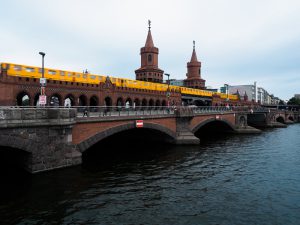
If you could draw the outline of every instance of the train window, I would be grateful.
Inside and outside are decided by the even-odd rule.
[[[26,72],[34,72],[34,68],[28,67],[26,67],[25,71],[26,69]]]
[[[55,73],[57,72],[53,70],[49,70],[48,73],[48,74],[53,75],[57,74]]]
[[[76,74],[76,77],[79,78],[82,76],[80,74]]]
[[[85,74],[83,74],[83,78],[86,79],[87,77],[87,75]]]
[[[91,75],[90,74],[90,79],[93,79],[93,81],[96,77],[97,76]]]
[[[73,76],[71,75],[73,74],[69,72],[67,73],[69,77]]]
[[[64,71],[60,71],[60,75],[63,76],[65,75],[65,72]]]
[[[21,71],[22,69],[22,67],[18,65],[15,65],[14,68],[15,71]]]

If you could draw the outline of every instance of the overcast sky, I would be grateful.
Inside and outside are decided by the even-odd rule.
[[[138,0],[1,0],[0,9],[0,62],[8,62],[38,66],[41,64],[41,57],[37,52],[42,51],[46,52],[45,63],[46,67],[76,71],[87,69],[93,73],[135,79],[134,70],[140,67],[140,49],[145,43],[148,27],[147,20],[152,20],[152,34],[155,46],[159,48],[159,67],[167,73],[171,74],[170,78],[177,79],[184,79],[186,72],[186,64],[190,59],[192,52],[192,43],[195,39],[198,59],[202,62],[202,78],[206,80],[206,85],[218,88],[226,83],[231,85],[244,84],[253,84],[256,80],[258,85],[284,100],[291,98],[296,93],[300,93],[300,1],[296,0],[155,0],[148,1]]]

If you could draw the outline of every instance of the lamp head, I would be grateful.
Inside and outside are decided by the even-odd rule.
[[[45,55],[45,53],[44,52],[40,52],[38,53],[44,57]]]

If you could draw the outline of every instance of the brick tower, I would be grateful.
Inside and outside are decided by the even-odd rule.
[[[192,56],[190,62],[187,63],[187,70],[188,70],[186,75],[187,77],[188,78],[184,80],[184,86],[192,88],[203,89],[205,89],[205,80],[203,79],[201,79],[201,62],[198,61],[195,49],[195,41],[193,41],[193,49]]]
[[[158,59],[159,49],[155,47],[153,41],[151,33],[151,22],[149,19],[148,23],[149,25],[148,29],[149,28],[145,46],[141,48],[140,52],[141,58],[141,68],[135,70],[136,76],[136,80],[139,80],[153,82],[162,83],[163,81],[163,75],[164,71],[158,68]]]

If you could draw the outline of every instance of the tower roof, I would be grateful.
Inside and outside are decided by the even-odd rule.
[[[191,59],[190,63],[191,62],[198,62],[198,61],[195,49],[195,41],[193,41],[193,51]]]
[[[146,47],[154,47],[153,38],[152,40],[151,30],[149,29],[146,41],[145,46]]]
[[[148,30],[149,28],[147,38],[146,40],[145,47],[154,47],[154,45],[151,33],[151,22],[152,21],[148,20],[148,26],[149,24]]]

